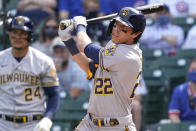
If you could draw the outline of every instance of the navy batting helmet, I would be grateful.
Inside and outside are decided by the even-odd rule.
[[[33,24],[31,20],[27,17],[23,16],[17,16],[13,18],[10,24],[9,30],[16,29],[18,29],[26,31],[32,33],[33,31]]]
[[[10,31],[14,29],[19,29],[24,31],[29,32],[29,35],[27,39],[30,43],[32,41],[33,29],[33,23],[28,17],[24,16],[17,16],[13,18],[10,22],[9,27],[8,25],[8,30]]]
[[[137,31],[143,32],[145,28],[146,24],[146,20],[144,16],[141,12],[142,11],[139,11],[133,8],[129,7],[125,7],[121,9],[117,16],[117,17],[114,18],[111,22],[108,28],[107,34],[108,33],[110,35],[112,31],[113,26],[116,20],[119,21],[125,25],[130,27],[134,29],[134,31],[139,32]]]

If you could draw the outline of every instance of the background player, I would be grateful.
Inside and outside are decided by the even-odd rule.
[[[102,131],[106,130],[117,131],[128,130],[135,131],[136,129],[132,119],[131,108],[131,103],[134,96],[134,92],[138,84],[140,75],[142,70],[142,52],[139,47],[138,40],[145,28],[146,22],[144,15],[139,11],[129,7],[124,7],[119,13],[117,17],[112,20],[109,26],[108,34],[112,34],[112,40],[108,42],[105,48],[101,48],[101,47],[92,43],[90,39],[86,33],[86,27],[87,25],[85,17],[79,16],[73,18],[74,24],[70,26],[65,30],[61,30],[59,27],[59,34],[61,38],[65,43],[72,54],[75,61],[79,64],[81,68],[91,76],[95,74],[94,78],[94,82],[91,93],[89,104],[88,113],[76,129],[76,131]],[[76,29],[76,41],[77,45],[81,52],[79,52],[73,43],[73,39],[69,39],[71,30],[73,30],[74,25]],[[83,53],[92,60],[89,65],[89,60],[83,54]],[[96,70],[94,63],[98,64],[98,68]]]
[[[29,18],[21,16],[16,16],[12,21],[10,25],[9,32],[9,36],[12,47],[9,48],[0,52],[0,116],[0,130],[3,131],[49,131],[52,124],[51,118],[53,117],[56,111],[59,104],[58,84],[58,80],[56,76],[56,70],[53,61],[49,57],[37,50],[33,48],[29,47],[33,31],[33,25]],[[45,109],[45,103],[47,99],[47,105]]]

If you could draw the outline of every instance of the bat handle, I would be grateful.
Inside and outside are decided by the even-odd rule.
[[[71,19],[67,20],[64,20],[60,22],[59,26],[61,30],[64,30],[65,29],[73,23],[73,20]]]

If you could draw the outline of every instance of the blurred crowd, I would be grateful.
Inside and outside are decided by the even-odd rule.
[[[69,94],[71,98],[75,99],[84,91],[89,91],[93,82],[86,79],[86,74],[82,71],[74,61],[68,51],[66,47],[58,37],[58,25],[60,20],[65,19],[69,19],[79,15],[86,16],[87,19],[93,18],[109,14],[118,12],[122,7],[130,6],[131,7],[136,7],[148,4],[160,3],[161,2],[166,4],[166,5],[163,11],[146,16],[148,18],[154,21],[154,23],[147,26],[140,40],[140,45],[142,49],[160,49],[164,51],[168,56],[173,55],[180,50],[191,49],[196,49],[196,25],[193,25],[190,29],[186,35],[184,30],[181,26],[173,24],[171,21],[174,18],[179,18],[192,17],[194,20],[196,17],[196,1],[190,0],[130,0],[124,0],[122,1],[116,0],[50,0],[19,0],[17,4],[14,9],[16,10],[16,15],[21,15],[29,17],[33,21],[36,26],[40,28],[39,33],[37,38],[35,38],[31,44],[31,46],[41,51],[49,56],[54,60],[58,75],[60,83],[61,90],[66,90]],[[103,21],[87,25],[87,32],[94,42],[100,45],[104,46],[109,39],[106,35],[107,27],[110,21]],[[144,88],[137,88],[141,91],[136,91],[138,96],[133,104],[135,109],[133,107],[133,113],[139,116],[135,119],[138,131],[141,127],[141,121],[142,111],[141,107],[142,101],[142,95],[148,94],[147,93],[145,85],[143,78],[141,78],[141,83]],[[179,107],[179,105],[175,105],[176,102],[173,100],[169,109],[170,117],[173,121],[179,121],[180,117],[175,118],[170,114],[179,114],[181,113],[180,109],[174,109]],[[196,101],[195,92],[192,99]],[[173,98],[177,97],[174,93]],[[175,92],[179,92],[176,88]],[[12,1],[10,0],[7,4],[8,4]],[[185,120],[184,116],[181,117]],[[196,69],[190,69],[195,71]],[[138,115],[137,112],[141,113]]]
[[[116,0],[77,0],[77,3],[73,0],[45,0],[41,1],[35,0],[20,0],[15,6],[15,15],[21,15],[29,17],[33,21],[35,25],[39,26],[42,22],[42,27],[46,26],[47,29],[40,30],[40,38],[35,45],[36,48],[38,45],[43,52],[48,52],[51,43],[50,39],[53,39],[57,33],[55,28],[47,28],[47,21],[51,21],[48,19],[56,19],[56,25],[58,25],[58,21],[62,19],[69,19],[79,15],[86,16],[87,19],[93,18],[109,14],[118,12],[122,7],[130,6],[131,7],[136,7],[148,4],[153,4],[162,2],[166,4],[165,9],[160,12],[145,16],[155,22],[152,24],[146,24],[148,25],[142,37],[141,41],[141,47],[145,49],[163,49],[166,54],[170,55],[176,52],[181,49],[185,49],[196,48],[196,46],[193,41],[196,28],[194,25],[188,32],[184,31],[183,27],[176,25],[171,22],[173,18],[179,18],[190,17],[194,19],[196,16],[196,10],[195,8],[196,2],[189,0],[175,0],[171,1],[161,0],[132,0],[130,3],[130,0],[124,0],[120,2]],[[106,41],[109,39],[106,35],[106,32],[109,21],[101,21],[103,22],[98,22],[88,25],[87,31],[89,35],[94,41],[96,43],[104,46]],[[10,0],[7,4],[11,3]]]

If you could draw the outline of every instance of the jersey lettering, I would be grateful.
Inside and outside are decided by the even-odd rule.
[[[24,91],[25,97],[25,101],[32,101],[33,100],[32,97],[32,88],[26,88]]]
[[[25,101],[29,102],[27,101],[33,101],[34,96],[36,98],[37,96],[40,100],[41,99],[40,86],[39,86],[37,87],[36,88],[34,92],[33,89],[31,87],[27,88],[25,88],[24,92],[25,96],[24,94],[25,100]]]
[[[28,83],[34,85],[39,85],[40,81],[40,80],[39,76],[34,75],[23,72],[15,72],[11,74],[6,74],[0,75],[0,85],[1,85],[11,82],[23,82]]]
[[[114,90],[113,92],[112,82],[111,84],[111,79],[109,78],[105,78],[99,77],[101,78],[96,78],[95,83],[95,94],[100,95],[108,95],[109,93],[109,95],[113,94]]]

